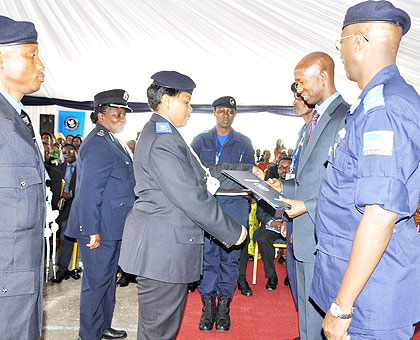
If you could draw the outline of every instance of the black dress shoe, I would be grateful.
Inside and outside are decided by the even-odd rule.
[[[194,281],[196,282],[188,283],[188,292],[191,293],[195,292],[196,288],[197,290],[198,285],[198,281]]]
[[[73,279],[77,280],[81,278],[81,270],[78,268],[76,268],[70,272],[72,273],[70,274]]]
[[[116,285],[121,287],[125,287],[129,285],[129,283],[137,283],[135,275],[126,273],[121,271],[119,278],[116,283]]]
[[[282,265],[287,266],[287,261],[285,257],[283,256],[279,256],[278,264],[284,264]]]
[[[102,334],[102,339],[123,339],[127,337],[127,333],[123,330],[118,330],[111,328],[107,328],[109,329],[104,330]]]
[[[290,288],[290,282],[288,277],[287,275],[284,281],[284,285],[286,286],[289,286]],[[293,340],[295,340],[294,338]]]
[[[278,282],[278,278],[276,277],[270,277],[267,282],[265,287],[267,291],[268,290],[275,290],[277,286]]]
[[[60,283],[64,280],[68,280],[70,278],[71,274],[71,272],[66,268],[60,267],[56,274],[56,278],[51,280],[51,282],[56,283]]]
[[[253,293],[247,281],[245,280],[241,281],[238,281],[238,288],[241,292],[242,295],[247,296],[252,296],[253,294]]]

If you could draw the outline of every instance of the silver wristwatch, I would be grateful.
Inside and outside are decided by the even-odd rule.
[[[341,310],[340,306],[336,303],[335,299],[334,299],[330,308],[330,311],[333,316],[340,319],[350,319],[353,317],[354,313],[354,307],[352,307],[351,312],[352,313],[345,313]]]

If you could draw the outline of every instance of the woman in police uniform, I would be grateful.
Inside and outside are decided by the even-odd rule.
[[[136,181],[135,193],[138,198],[126,221],[119,264],[125,272],[136,274],[139,292],[139,320],[138,339],[173,339],[177,334],[185,303],[188,283],[199,280],[202,268],[204,230],[221,241],[227,248],[240,243],[246,238],[246,229],[222,211],[216,200],[206,187],[206,174],[198,160],[192,153],[177,129],[186,124],[192,110],[190,103],[191,95],[195,85],[189,77],[174,71],[162,71],[151,76],[154,81],[147,91],[149,106],[154,112],[150,120],[143,129],[134,156],[134,170]]]
[[[79,339],[84,340],[115,339],[122,339],[127,336],[126,332],[112,329],[111,325],[115,301],[115,280],[123,230],[126,216],[132,207],[135,199],[134,194],[134,179],[131,155],[126,150],[118,141],[114,134],[122,132],[126,122],[125,116],[127,111],[133,111],[127,106],[128,94],[123,90],[116,89],[98,93],[94,99],[95,112],[92,112],[91,121],[97,125],[88,135],[80,149],[78,161],[76,192],[69,218],[68,225],[65,235],[77,239],[84,266],[80,303],[80,322]]]

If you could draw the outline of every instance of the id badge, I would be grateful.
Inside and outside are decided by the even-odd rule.
[[[295,178],[295,174],[289,173],[287,174],[286,175],[285,180],[290,180]]]

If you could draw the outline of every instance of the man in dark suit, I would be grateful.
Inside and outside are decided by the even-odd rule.
[[[61,198],[62,178],[61,172],[56,168],[58,167],[51,165],[47,165],[49,164],[51,148],[49,143],[43,141],[42,143],[44,152],[44,165],[47,172],[48,176],[46,176],[46,186],[50,188],[53,195],[52,194],[51,206],[54,211],[59,209],[58,203],[59,204]]]
[[[186,124],[192,110],[190,102],[195,83],[189,77],[174,71],[162,71],[151,76],[154,81],[147,91],[149,107],[155,112],[144,127],[136,148],[134,168],[136,183],[135,193],[138,198],[126,221],[119,264],[124,271],[137,275],[139,294],[139,320],[138,339],[174,339],[179,327],[186,299],[188,283],[199,280],[202,269],[203,256],[204,230],[217,239],[227,248],[244,241],[247,234],[246,228],[224,213],[213,195],[218,187],[216,179],[210,176],[208,169],[203,166],[196,155],[183,139],[178,129]],[[242,169],[253,169],[252,165],[241,164]],[[168,177],[168,168],[172,173]]]
[[[45,169],[41,151],[35,140],[35,133],[28,115],[24,111],[21,102],[23,95],[33,93],[39,89],[44,79],[44,66],[38,57],[37,32],[34,25],[30,22],[16,21],[0,15],[0,185],[0,280],[1,284],[0,305],[0,326],[2,339],[36,340],[41,334],[42,317],[43,261],[43,238],[45,223]]]
[[[261,225],[254,233],[254,240],[258,242],[259,247],[264,266],[265,276],[268,280],[266,286],[266,290],[275,290],[278,283],[278,279],[274,264],[274,259],[275,249],[273,245],[274,241],[286,236],[286,221],[282,221],[282,211],[278,210],[277,211],[266,202],[264,200],[260,200],[257,205],[256,216]],[[290,167],[292,159],[288,157],[284,157],[279,160],[278,169],[278,175],[281,180],[286,179],[286,174],[290,172]]]
[[[113,339],[122,339],[127,336],[126,332],[111,328],[112,318],[114,309],[117,266],[120,250],[122,234],[126,217],[134,202],[134,177],[131,157],[114,135],[123,131],[126,121],[126,111],[133,111],[127,106],[128,94],[123,90],[116,89],[102,92],[97,94],[94,99],[95,112],[91,113],[91,119],[96,125],[86,138],[80,149],[77,164],[77,185],[65,235],[77,239],[84,267],[80,303],[80,322],[79,339],[86,340]]]
[[[314,231],[318,192],[325,170],[325,162],[329,147],[334,144],[334,139],[340,129],[344,126],[345,114],[349,107],[337,91],[334,84],[334,62],[327,54],[320,52],[314,52],[304,57],[297,65],[294,72],[297,85],[297,93],[310,105],[315,105],[311,122],[306,131],[303,143],[295,178],[289,181],[283,181],[284,195],[289,198],[284,200],[291,205],[291,209],[285,211],[293,220],[293,249],[296,262],[297,287],[300,340],[313,340],[322,339],[322,323],[323,317],[309,299],[309,291],[314,269],[316,240]]]
[[[62,150],[65,162],[58,165],[56,170],[60,170],[61,180],[64,180],[64,187],[62,195],[62,200],[60,206],[60,212],[56,221],[60,227],[60,240],[57,263],[58,269],[56,277],[52,282],[57,283],[61,283],[63,279],[69,279],[71,272],[67,269],[70,262],[73,251],[74,239],[71,239],[65,236],[65,233],[67,226],[68,219],[74,196],[76,192],[76,164],[78,152],[76,147],[72,144],[65,144]]]

